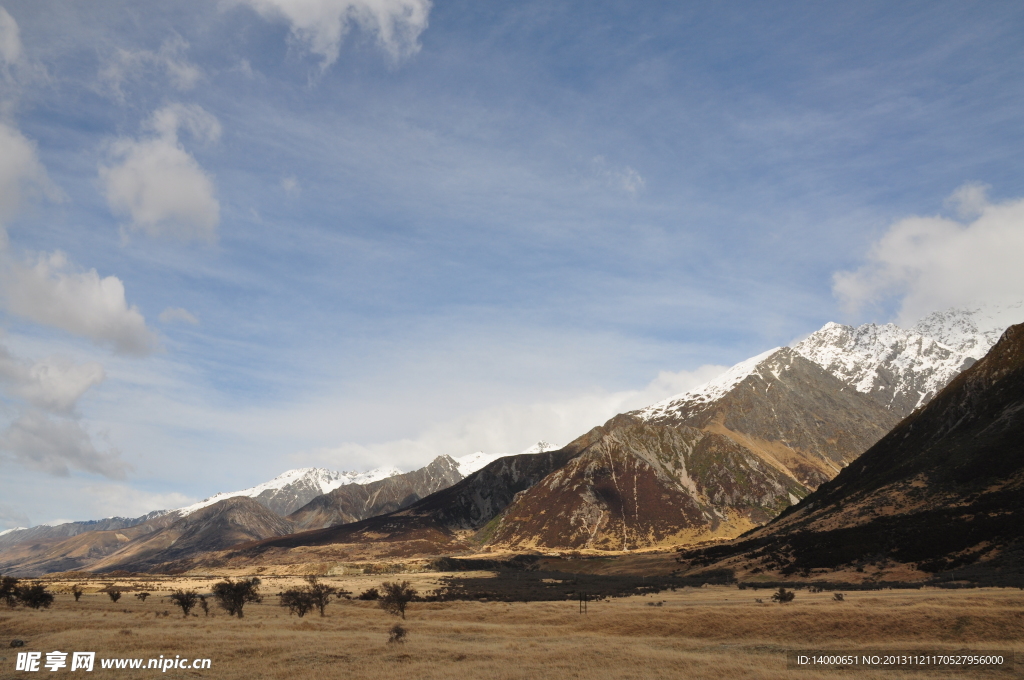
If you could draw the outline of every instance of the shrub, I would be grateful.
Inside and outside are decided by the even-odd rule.
[[[389,613],[397,616],[399,615],[404,619],[407,604],[415,597],[417,591],[411,588],[408,581],[399,582],[386,582],[381,585],[382,592],[378,603],[380,607]]]
[[[4,601],[10,607],[16,606],[18,598],[17,593],[18,579],[9,576],[5,576],[0,579],[0,600]]]
[[[115,603],[119,600],[122,595],[121,591],[115,588],[113,588],[106,591],[111,601]]]
[[[371,587],[366,590],[358,595],[356,599],[367,601],[378,600],[380,596],[378,589],[375,587]]]
[[[230,579],[215,584],[213,588],[213,595],[221,606],[231,615],[236,615],[242,619],[244,604],[251,602],[261,602],[262,598],[258,592],[260,580],[257,576],[252,578],[235,582]]]
[[[50,607],[54,600],[54,595],[46,590],[45,586],[39,583],[27,586],[21,586],[17,588],[17,597],[24,606],[36,609]]]
[[[306,588],[297,588],[288,590],[280,594],[279,598],[281,606],[289,608],[289,614],[296,614],[301,618],[315,607],[310,594]]]
[[[135,593],[135,597],[144,603],[146,599],[150,596],[150,592],[141,592],[136,594]]]
[[[777,592],[772,595],[771,599],[776,602],[781,603],[787,603],[792,601],[795,597],[795,593],[792,591],[787,591],[784,587],[780,587]]]
[[[192,610],[200,600],[199,594],[194,590],[187,591],[179,589],[175,591],[169,596],[171,601],[182,609],[183,613],[183,617],[187,617]]]
[[[836,592],[838,593],[834,593],[833,598],[834,601],[840,602],[844,601],[844,593],[840,593]]]
[[[389,644],[396,643],[404,643],[409,631],[399,624],[395,624],[389,631],[389,637],[388,642]]]
[[[203,595],[199,595],[199,604],[200,608],[204,611],[204,616],[209,616],[209,607],[207,598]]]
[[[74,597],[75,601],[78,602],[81,596],[84,592],[80,585],[76,584],[71,589],[71,593]]]

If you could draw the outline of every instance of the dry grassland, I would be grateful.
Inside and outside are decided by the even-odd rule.
[[[494,602],[411,603],[404,625],[409,632],[407,643],[388,644],[386,631],[398,621],[370,602],[342,601],[331,603],[324,618],[315,613],[299,619],[277,605],[276,592],[299,583],[297,578],[265,578],[263,603],[247,605],[244,619],[230,618],[218,609],[186,619],[161,596],[178,587],[195,587],[207,592],[214,577],[184,579],[123,580],[116,585],[145,589],[154,594],[143,604],[127,590],[117,605],[96,590],[108,582],[90,581],[80,603],[61,593],[50,610],[0,609],[0,678],[33,677],[37,674],[14,672],[15,650],[8,647],[10,638],[24,639],[26,646],[17,651],[96,651],[97,658],[181,656],[212,658],[211,671],[100,670],[83,677],[142,678],[291,679],[316,680],[330,678],[491,679],[584,678],[588,680],[678,678],[775,680],[849,677],[861,680],[905,678],[1024,677],[1021,670],[983,673],[868,671],[824,672],[786,669],[785,650],[816,648],[844,650],[891,648],[932,650],[1009,649],[1024,659],[1024,591],[1004,589],[848,592],[845,602],[833,602],[831,593],[798,592],[795,602],[785,605],[768,603],[770,592],[709,587],[590,603],[587,615],[579,615],[577,602],[502,603]],[[364,576],[324,579],[357,593],[390,577]],[[423,591],[432,588],[440,574],[399,575]],[[39,677],[57,677],[68,669],[53,673],[43,670]]]

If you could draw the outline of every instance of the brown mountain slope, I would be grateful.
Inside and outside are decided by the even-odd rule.
[[[147,571],[156,566],[188,559],[199,555],[224,549],[237,544],[288,534],[294,530],[290,522],[278,516],[250,497],[232,497],[199,510],[158,531],[126,544],[121,549],[89,565],[91,571],[110,571],[114,570]]]
[[[830,479],[888,432],[900,419],[871,396],[856,391],[817,365],[788,348],[780,348],[758,362],[754,368],[723,395],[709,400],[700,394],[683,396],[633,413],[650,423],[660,425],[685,425],[726,436],[811,489]]]
[[[339,524],[349,523],[402,509],[435,492],[453,485],[462,479],[455,461],[450,456],[439,456],[424,468],[367,484],[349,484],[317,497],[287,517],[297,530],[325,528]]]
[[[489,545],[510,549],[559,548],[625,550],[700,540],[722,535],[733,536],[772,518],[806,491],[799,483],[727,437],[686,426],[652,425],[627,416],[619,418],[620,423],[570,462],[516,498],[489,531]]]
[[[164,514],[136,525],[106,530],[92,530],[73,534],[69,537],[43,534],[34,540],[25,540],[13,545],[4,546],[0,554],[0,572],[20,576],[34,576],[45,573],[82,570],[98,560],[120,549],[129,542],[160,530],[172,523],[174,517]]]
[[[925,407],[906,418],[896,428],[838,476],[771,523],[732,544],[681,555],[692,568],[713,564],[736,567],[743,571],[780,569],[785,573],[832,569],[850,565],[863,567],[865,563],[898,562],[926,572],[963,568],[1021,576],[1024,552],[1024,325],[1012,326],[985,358],[958,376]]]

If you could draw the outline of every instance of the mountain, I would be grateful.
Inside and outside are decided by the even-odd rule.
[[[835,478],[764,527],[731,544],[681,553],[681,560],[691,568],[730,567],[749,574],[777,570],[783,573],[823,574],[845,569],[879,580],[894,571],[918,575],[951,570],[958,574],[1024,584],[1024,395],[1024,324],[1010,327],[983,359],[957,377],[923,408],[913,413]]]
[[[345,485],[354,484],[358,485],[367,484],[401,474],[396,467],[377,468],[367,473],[338,472],[323,468],[300,468],[287,471],[267,482],[239,491],[219,493],[202,501],[173,511],[180,516],[184,516],[228,498],[245,496],[252,498],[271,511],[282,516],[290,514],[305,505],[313,499]]]
[[[430,494],[448,487],[463,479],[459,464],[449,456],[439,456],[427,466],[412,472],[393,475],[381,480],[363,484],[346,484],[315,498],[288,516],[288,520],[299,530],[328,527],[333,525],[353,522],[402,509]]]
[[[157,518],[169,511],[158,510],[136,518],[112,517],[99,520],[95,520],[72,522],[50,525],[41,525],[29,528],[21,527],[0,532],[0,550],[19,543],[31,541],[35,543],[60,541],[83,533],[97,531],[109,531],[130,528]]]
[[[167,564],[189,559],[202,554],[219,550],[238,544],[291,533],[294,529],[291,523],[275,514],[254,499],[246,496],[238,496],[225,499],[181,517],[168,526],[127,544],[118,550],[90,564],[88,570],[101,572],[114,570],[147,571],[161,565],[166,570]]]
[[[698,389],[608,421],[602,434],[568,464],[517,497],[497,522],[489,538],[491,546],[514,549],[553,548],[628,550],[734,536],[763,523],[830,478],[886,433],[897,418],[873,399],[858,392],[789,348],[776,348],[737,365]]]
[[[434,555],[476,549],[485,538],[487,525],[511,503],[516,494],[531,487],[577,455],[604,428],[597,428],[558,451],[506,456],[492,462],[452,486],[434,493],[399,511],[347,524],[307,531],[236,547],[226,553],[197,560],[196,565],[208,563],[239,565],[258,563],[268,558],[281,561],[350,558],[354,555],[404,557],[416,555]],[[296,549],[298,556],[290,558],[287,553]]]

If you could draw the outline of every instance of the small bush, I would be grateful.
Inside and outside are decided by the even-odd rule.
[[[209,606],[207,598],[203,595],[199,595],[199,604],[200,608],[204,611],[204,616],[209,616]]]
[[[357,597],[357,599],[365,601],[369,601],[378,600],[380,596],[378,589],[375,587],[371,587],[361,593]]]
[[[9,607],[15,607],[19,598],[17,597],[18,579],[13,577],[5,576],[0,579],[0,600],[4,601]]]
[[[405,612],[407,605],[416,595],[417,591],[411,588],[408,581],[399,582],[386,582],[381,585],[382,592],[378,603],[381,608],[391,614],[405,618]]]
[[[71,588],[71,593],[74,597],[74,598],[77,603],[84,592],[83,588],[81,586],[76,584]]]
[[[330,586],[319,581],[315,575],[311,575],[306,578],[308,585],[305,589],[308,594],[313,605],[318,609],[321,616],[325,616],[325,608],[329,604],[331,597],[338,592],[337,588]]]
[[[191,611],[200,600],[199,594],[194,590],[187,591],[179,589],[173,592],[169,597],[174,604],[182,609],[183,613],[183,617],[187,617]]]
[[[113,588],[106,591],[111,601],[114,603],[118,602],[122,595],[122,591]]]
[[[136,594],[135,593],[135,597],[144,603],[146,599],[150,596],[150,592],[141,592]]]
[[[389,637],[388,642],[389,644],[400,643],[404,643],[409,631],[399,624],[395,624],[389,631]]]
[[[772,595],[771,599],[776,602],[780,603],[788,603],[795,599],[795,593],[792,591],[787,591],[784,587],[780,587],[778,591]]]
[[[229,579],[215,584],[213,588],[213,595],[221,606],[230,614],[242,618],[244,605],[250,602],[261,602],[262,598],[258,591],[261,580],[257,577],[236,582]]]
[[[49,608],[54,600],[54,595],[46,590],[45,586],[39,583],[28,586],[20,586],[17,590],[17,597],[23,605],[34,609],[45,608]]]
[[[837,593],[839,592],[833,594],[833,600],[839,602],[843,602],[845,598],[843,593]]]

